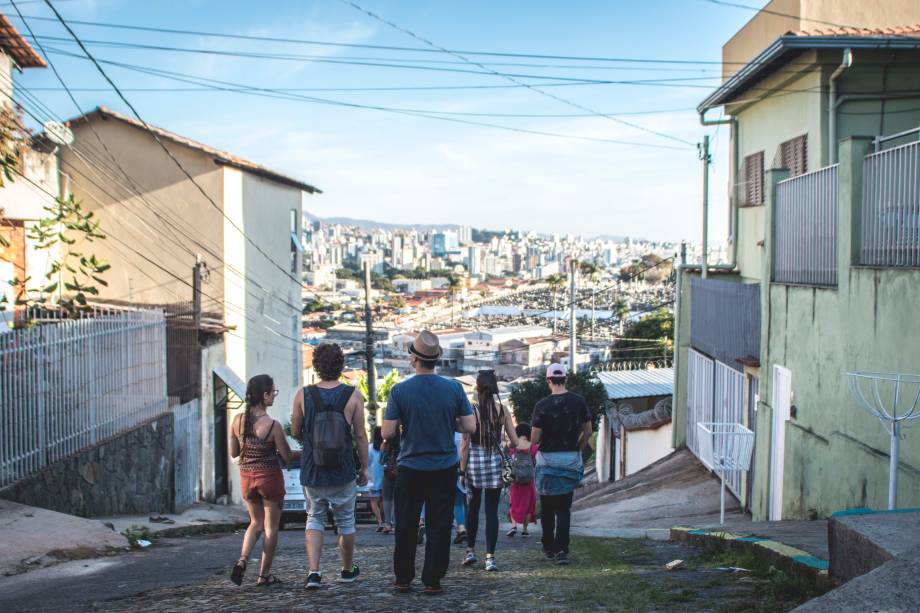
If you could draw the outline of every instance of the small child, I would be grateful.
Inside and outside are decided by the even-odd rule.
[[[536,521],[535,515],[537,495],[534,480],[527,483],[513,483],[509,488],[510,506],[509,513],[512,524],[511,530],[507,533],[507,537],[514,537],[517,533],[517,525],[522,523],[521,537],[529,537],[528,524]],[[517,446],[511,449],[512,456],[520,453],[529,454],[534,462],[538,451],[537,446],[531,443],[531,425],[526,422],[520,422],[515,429],[518,440]]]

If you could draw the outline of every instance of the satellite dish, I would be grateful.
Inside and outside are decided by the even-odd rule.
[[[48,140],[57,145],[62,146],[70,146],[74,141],[74,137],[72,131],[62,123],[54,121],[48,121],[43,124],[44,131]]]

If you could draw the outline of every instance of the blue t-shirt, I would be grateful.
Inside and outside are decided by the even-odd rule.
[[[472,415],[472,409],[460,383],[434,374],[415,376],[394,386],[390,392],[385,415],[385,420],[399,420],[402,428],[400,453],[398,459],[398,466],[423,471],[445,470],[457,465],[459,460],[454,440],[455,421],[458,417]]]
[[[377,450],[371,445],[368,452],[368,461],[370,476],[369,488],[373,490],[378,490],[382,489],[384,475],[384,468],[380,461],[382,452]]]

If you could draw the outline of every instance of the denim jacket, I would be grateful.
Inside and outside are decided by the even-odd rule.
[[[541,452],[537,454],[535,476],[538,493],[542,495],[564,495],[573,491],[580,483],[583,477],[584,469],[580,451],[550,452]]]

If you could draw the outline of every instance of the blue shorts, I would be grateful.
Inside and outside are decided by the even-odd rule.
[[[347,484],[334,486],[316,487],[304,487],[304,491],[308,504],[308,519],[305,530],[325,531],[326,512],[332,511],[337,530],[340,535],[348,535],[356,533],[355,522],[355,509],[357,490],[356,482],[352,481]]]

